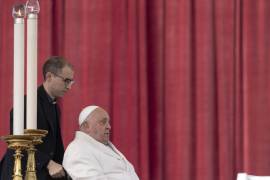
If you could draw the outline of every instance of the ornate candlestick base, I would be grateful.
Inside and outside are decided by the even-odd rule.
[[[15,150],[14,159],[13,177],[13,180],[23,180],[22,174],[21,171],[21,159],[23,155],[22,154],[22,150],[27,149],[31,143],[33,139],[31,136],[27,135],[8,135],[6,136],[2,136],[1,139],[5,141],[8,145],[8,148],[13,149]]]
[[[35,145],[43,143],[42,142],[42,138],[45,137],[48,132],[46,130],[34,129],[25,129],[24,133],[27,135],[31,136],[33,139],[27,150],[28,153],[27,166],[25,178],[27,180],[37,180],[36,173],[35,157],[35,153],[36,149],[35,150]]]

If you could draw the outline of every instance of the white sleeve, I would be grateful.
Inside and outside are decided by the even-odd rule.
[[[69,146],[66,151],[64,155],[63,166],[67,172],[72,178],[74,180],[108,180],[106,176],[103,172],[102,168],[96,158],[91,152],[83,151],[83,147],[78,147],[74,144],[75,146]]]

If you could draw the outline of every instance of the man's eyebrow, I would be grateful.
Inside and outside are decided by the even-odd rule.
[[[99,121],[101,122],[105,122],[103,123],[108,122],[109,122],[109,119],[108,118],[104,118]]]

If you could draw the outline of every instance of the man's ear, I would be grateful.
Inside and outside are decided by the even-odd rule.
[[[54,73],[48,72],[47,72],[45,76],[45,81],[50,80],[52,78],[53,74]]]
[[[86,121],[82,123],[80,127],[83,129],[88,129],[89,127],[89,125]]]

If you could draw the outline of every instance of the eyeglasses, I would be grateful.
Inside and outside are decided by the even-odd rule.
[[[62,79],[65,84],[65,86],[72,85],[75,81],[73,79],[65,78],[57,74],[53,74],[56,76]]]

